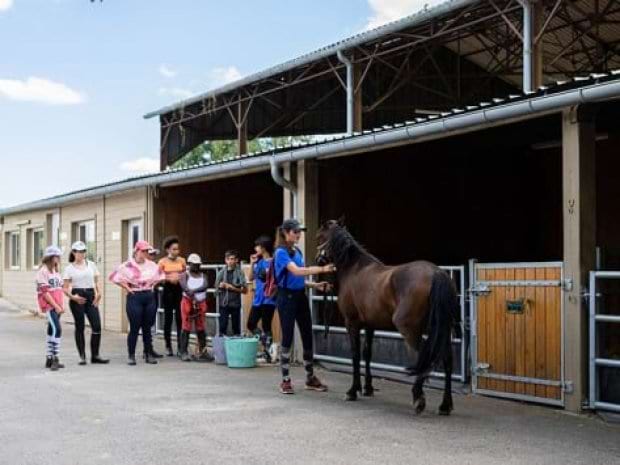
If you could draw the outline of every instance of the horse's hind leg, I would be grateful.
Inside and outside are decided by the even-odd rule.
[[[416,414],[420,414],[424,411],[426,406],[426,402],[425,395],[423,391],[423,384],[427,377],[426,375],[418,375],[412,389],[413,403],[414,409]]]
[[[439,408],[439,415],[449,415],[453,409],[453,404],[451,388],[451,380],[453,364],[452,350],[451,341],[449,346],[446,352],[444,359],[445,384],[444,389],[444,393],[443,400]]]
[[[369,397],[374,395],[374,389],[372,383],[371,367],[370,367],[372,355],[372,347],[374,335],[374,329],[368,329],[368,327],[365,331],[365,345],[363,354],[365,363],[365,379],[363,391],[363,395]]]
[[[361,389],[360,366],[360,329],[349,327],[348,330],[350,341],[352,355],[353,371],[353,382],[351,387],[346,393],[345,400],[349,401],[353,401],[357,400],[357,394]]]

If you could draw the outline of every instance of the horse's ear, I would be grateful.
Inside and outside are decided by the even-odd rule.
[[[342,227],[346,226],[345,225],[345,214],[341,215],[339,219],[337,220],[337,224]]]

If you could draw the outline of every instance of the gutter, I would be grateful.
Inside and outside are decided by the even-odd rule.
[[[558,112],[567,107],[617,98],[620,98],[620,79],[614,79],[609,81],[593,83],[582,87],[555,92],[549,95],[543,95],[517,99],[498,104],[483,104],[473,110],[456,110],[442,117],[432,117],[422,122],[407,124],[393,128],[300,147],[291,147],[277,153],[247,156],[190,169],[162,173],[44,200],[4,209],[0,209],[0,216],[31,210],[57,207],[66,203],[152,185],[162,185],[184,181],[190,182],[198,178],[225,175],[229,176],[248,169],[269,169],[273,163],[279,164],[303,160],[345,155],[378,150],[388,147],[412,143],[427,137],[454,134],[465,131],[472,131],[491,124],[505,123],[512,119]]]

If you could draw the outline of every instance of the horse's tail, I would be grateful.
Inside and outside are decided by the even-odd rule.
[[[422,343],[416,366],[411,371],[411,375],[425,375],[432,370],[437,363],[445,358],[446,351],[452,350],[451,337],[453,330],[457,338],[462,338],[460,311],[456,289],[449,275],[445,271],[441,270],[434,273],[429,298],[430,309],[428,318],[427,339]]]

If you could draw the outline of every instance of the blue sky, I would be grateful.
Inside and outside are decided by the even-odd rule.
[[[159,133],[157,119],[143,120],[142,114],[294,57],[381,23],[415,11],[430,1],[414,0],[209,0],[105,0],[92,3],[88,0],[0,0],[0,208],[130,176],[153,167],[158,155]]]

